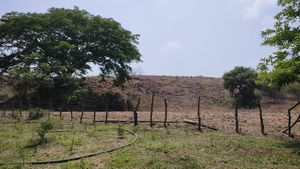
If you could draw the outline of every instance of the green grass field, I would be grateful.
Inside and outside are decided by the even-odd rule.
[[[120,126],[133,131],[139,135],[137,142],[127,148],[110,153],[100,155],[82,160],[59,164],[39,165],[13,165],[9,164],[0,166],[2,168],[71,168],[126,168],[130,169],[135,168],[162,168],[171,169],[176,168],[180,169],[215,168],[293,168],[298,169],[300,166],[300,143],[286,137],[279,137],[271,136],[261,137],[246,135],[240,135],[232,133],[225,133],[221,131],[216,132],[205,130],[202,134],[196,131],[194,127],[187,125],[183,125],[178,127],[170,126],[167,130],[159,127],[152,129],[145,126],[135,127],[131,124]],[[22,123],[17,123],[1,124],[0,137],[0,161],[21,161],[20,153],[17,147],[23,147],[22,152],[27,160],[40,159],[38,160],[52,159],[86,153],[92,151],[102,150],[126,143],[132,138],[128,135],[124,133],[124,138],[120,139],[118,131],[118,125],[107,125],[102,124],[92,125],[85,125],[56,122],[56,128],[67,130],[84,130],[88,132],[68,132],[60,133],[50,132],[47,136],[48,142],[43,145],[39,145],[36,149],[24,147],[33,136],[39,123]],[[103,134],[96,134],[97,131]],[[71,151],[71,144],[73,147]]]

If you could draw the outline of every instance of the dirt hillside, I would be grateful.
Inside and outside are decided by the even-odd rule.
[[[141,104],[140,106],[142,110],[150,110],[150,105],[152,92],[155,93],[154,105],[155,109],[164,110],[164,99],[166,99],[170,108],[175,110],[186,109],[196,109],[198,96],[201,96],[201,105],[208,107],[221,107],[223,108],[230,107],[230,96],[227,90],[223,89],[223,80],[220,78],[205,77],[201,76],[195,77],[162,76],[148,76],[143,75],[139,76],[133,76],[132,79],[125,84],[124,88],[119,88],[112,85],[112,81],[110,80],[103,81],[100,77],[87,77],[84,83],[96,93],[98,94],[102,94],[106,92],[112,92],[121,94],[123,98],[127,99],[135,103],[141,96]],[[291,100],[293,100],[291,96],[284,93],[274,97],[279,99],[281,105]],[[263,100],[268,102],[272,102],[272,99],[264,95]]]

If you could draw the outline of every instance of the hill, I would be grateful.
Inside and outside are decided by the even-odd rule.
[[[220,78],[206,77],[200,76],[196,77],[180,76],[160,76],[141,75],[137,76],[132,76],[131,80],[126,82],[123,87],[118,87],[113,84],[113,80],[110,78],[103,79],[100,77],[86,77],[82,79],[83,84],[90,89],[91,93],[89,100],[92,104],[104,104],[105,100],[102,96],[109,93],[114,97],[110,101],[111,107],[124,107],[126,100],[130,102],[131,107],[135,105],[139,97],[141,98],[140,110],[149,110],[150,106],[152,93],[154,92],[155,96],[154,101],[154,108],[160,111],[164,111],[164,99],[166,99],[168,104],[169,110],[174,111],[178,111],[196,109],[199,95],[201,98],[201,105],[207,108],[219,108],[217,107],[226,108],[230,107],[231,100],[228,92],[223,87],[223,80]],[[269,93],[258,92],[263,98],[264,103],[284,103],[292,101],[296,101],[292,95],[285,92]],[[17,95],[9,84],[10,80],[6,77],[2,77],[0,85],[1,89],[0,94],[9,98]]]
[[[132,79],[125,84],[124,88],[115,87],[110,79],[104,81],[99,77],[87,77],[84,82],[92,91],[100,95],[107,92],[111,92],[121,94],[122,98],[127,99],[133,102],[137,101],[138,97],[141,97],[141,109],[145,110],[149,110],[151,101],[152,91],[155,95],[154,104],[155,109],[163,110],[164,106],[164,99],[167,99],[169,107],[176,110],[194,108],[197,106],[198,97],[201,96],[201,104],[206,106],[223,107],[228,107],[231,100],[228,91],[223,88],[223,80],[220,78],[206,77],[200,76],[196,77],[164,76],[154,76],[141,75],[137,76],[133,76]],[[294,100],[293,96],[284,92],[279,92],[272,95],[267,93],[258,92],[258,94],[262,95],[264,103],[282,103]]]

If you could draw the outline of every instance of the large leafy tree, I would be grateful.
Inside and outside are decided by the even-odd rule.
[[[256,97],[254,92],[256,87],[255,81],[257,77],[257,72],[254,70],[250,68],[241,66],[236,66],[235,68],[228,72],[224,73],[223,77],[224,83],[224,88],[228,90],[232,97],[239,101],[239,105],[240,107],[251,108],[256,106]]]
[[[0,18],[0,74],[9,74],[15,77],[15,85],[17,88],[22,87],[26,87],[19,90],[24,93],[29,88],[38,84],[44,89],[56,87],[60,86],[67,89],[66,85],[70,80],[80,76],[86,75],[87,71],[91,69],[91,64],[95,64],[99,66],[101,75],[115,77],[116,82],[122,83],[129,78],[129,73],[131,70],[130,63],[140,60],[140,54],[136,46],[138,37],[122,27],[121,24],[110,18],[106,18],[92,15],[86,11],[75,7],[74,9],[54,8],[49,9],[47,13],[23,13],[11,12],[4,15]]]
[[[262,37],[264,38],[263,45],[275,47],[277,50],[272,55],[268,57],[263,59],[259,66],[260,71],[259,78],[258,82],[269,87],[278,88],[294,82],[300,82],[300,58],[299,54],[300,50],[300,0],[278,0],[278,5],[282,7],[282,10],[275,16],[276,22],[273,28],[268,29],[262,32]]]

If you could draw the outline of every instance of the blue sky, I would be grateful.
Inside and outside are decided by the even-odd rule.
[[[72,8],[76,6],[89,12],[94,15],[100,15],[104,17],[113,18],[122,24],[122,26],[135,34],[141,34],[138,47],[142,56],[143,62],[132,64],[135,74],[157,75],[173,75],[196,76],[200,75],[204,76],[221,77],[225,71],[227,71],[238,65],[249,66],[255,68],[262,58],[271,54],[273,50],[271,48],[261,46],[262,39],[260,35],[261,31],[273,25],[273,16],[280,10],[276,4],[277,0],[0,0],[0,16],[10,11],[27,12],[44,12],[51,7],[59,7]],[[99,72],[95,66],[89,75],[95,75]]]

